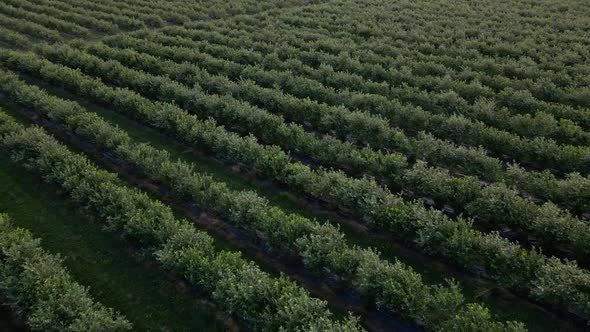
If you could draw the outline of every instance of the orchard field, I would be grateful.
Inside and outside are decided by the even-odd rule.
[[[588,330],[590,318],[590,7],[585,0],[361,0],[0,0],[0,330],[9,331],[577,331]]]

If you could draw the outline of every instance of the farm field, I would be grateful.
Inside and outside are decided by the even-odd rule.
[[[398,0],[235,0],[1,0],[0,15],[0,331],[586,331],[590,323],[590,9],[583,0],[538,1]]]

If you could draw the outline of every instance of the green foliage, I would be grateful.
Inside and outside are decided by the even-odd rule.
[[[443,256],[464,267],[483,266],[492,277],[507,286],[530,291],[534,273],[546,259],[532,251],[527,251],[494,234],[486,235],[471,228],[471,224],[462,220],[454,221],[438,212],[426,209],[416,204],[408,204],[369,179],[353,179],[340,172],[316,170],[299,163],[287,162],[282,170],[276,167],[275,157],[280,151],[273,147],[264,147],[249,139],[230,134],[221,128],[212,126],[186,114],[183,110],[170,106],[164,109],[158,108],[152,103],[126,90],[109,89],[96,80],[64,81],[74,86],[95,84],[102,98],[134,101],[125,110],[142,117],[159,112],[167,121],[154,124],[173,133],[182,140],[188,142],[214,142],[215,146],[208,145],[217,153],[223,152],[225,157],[234,162],[249,163],[256,159],[256,170],[266,170],[267,174],[297,190],[328,201],[338,208],[346,208],[363,217],[364,221],[398,232],[401,237],[413,242],[426,252]],[[233,222],[256,228],[257,223],[267,224],[265,219],[260,219],[266,204],[251,194],[224,195],[224,186],[214,185],[211,195],[193,195],[210,204],[215,201],[201,198],[207,196],[220,198],[213,210],[232,212],[228,216]],[[346,256],[346,251],[318,250],[316,238],[309,238],[309,247],[304,260],[313,266],[325,261],[334,265],[328,270],[334,272],[353,267],[358,264]],[[150,239],[154,226],[148,223],[137,225],[127,230],[132,236],[137,236],[150,243],[156,239]],[[176,180],[186,188],[202,188],[201,184],[190,184]],[[56,101],[61,106],[55,114],[60,114],[74,105],[66,106]],[[157,163],[149,167],[154,176],[159,177]],[[139,72],[128,72],[136,77],[138,84],[143,84]],[[77,61],[91,61],[90,57],[72,57]],[[78,131],[79,122],[72,122],[72,129]],[[112,141],[108,136],[94,141]],[[228,197],[234,206],[224,206]],[[555,301],[550,297],[542,299],[550,303]],[[284,218],[268,218],[273,222]],[[73,51],[63,56],[75,56]],[[140,159],[152,160],[144,155]],[[156,85],[145,88],[151,91]],[[170,84],[172,90],[178,85]],[[126,151],[137,150],[128,147]],[[289,234],[303,234],[298,231]],[[169,180],[165,177],[157,180]],[[182,198],[188,193],[181,193]],[[139,165],[143,162],[133,161]],[[275,232],[272,237],[278,238]],[[287,243],[288,248],[294,247]],[[214,98],[212,102],[220,101]]]
[[[7,215],[0,215],[0,250],[1,254],[0,265],[0,292],[9,305],[17,310],[32,330],[55,331],[121,331],[130,330],[132,326],[124,317],[105,307],[91,298],[87,289],[75,282],[63,266],[60,257],[52,255],[43,250],[40,245],[40,240],[34,239],[28,231],[12,226]]]
[[[65,45],[36,46],[33,53],[0,51],[1,65],[64,88],[160,130],[223,161],[244,167],[295,192],[354,216],[371,227],[388,230],[424,252],[440,256],[464,269],[476,271],[552,307],[589,319],[587,273],[574,262],[560,260],[503,239],[498,233],[475,231],[474,226],[497,229],[505,226],[540,240],[540,248],[564,257],[574,257],[585,267],[588,263],[589,224],[578,217],[589,210],[590,142],[588,52],[583,1],[574,1],[567,6],[549,1],[478,4],[477,14],[468,2],[348,1],[331,2],[291,0],[190,3],[183,1],[76,1],[76,5],[56,0],[8,0],[0,6],[1,42],[16,48],[29,48],[31,39],[54,42],[99,31],[140,30],[105,38],[92,45],[81,38]],[[337,228],[282,211],[254,192],[238,192],[204,174],[195,173],[191,164],[172,161],[168,153],[134,141],[83,108],[24,85],[10,73],[1,72],[0,88],[10,99],[39,112],[169,188],[178,199],[190,201],[249,231],[275,252],[301,261],[308,269],[344,280],[380,306],[434,329],[459,331],[522,330],[520,324],[494,322],[486,308],[476,304],[465,305],[456,284],[429,286],[404,264],[384,262],[375,251],[350,246]],[[93,169],[89,163],[44,142],[42,130],[24,130],[0,114],[0,135],[15,161],[46,173],[46,179],[60,183],[76,199],[87,202],[108,224],[155,251],[166,265],[199,285],[257,330],[355,330],[356,321],[333,321],[322,305],[283,278],[272,279],[234,253],[217,253],[210,243],[141,192],[127,192],[113,175]],[[391,193],[400,189],[423,198],[433,198],[437,209],[447,205],[466,215],[451,218]]]
[[[109,125],[94,114],[87,112],[78,105],[44,95],[43,91],[29,86],[7,75],[4,83],[0,82],[0,87],[14,86],[9,95],[17,94],[22,95],[21,102],[32,101],[34,96],[41,98],[35,102],[38,109],[99,146],[115,151],[115,156],[133,165],[156,181],[169,183],[176,194],[216,213],[234,224],[242,226],[256,234],[278,252],[300,258],[304,265],[313,270],[334,274],[354,285],[358,285],[360,293],[366,293],[360,286],[367,277],[363,275],[363,267],[371,261],[375,271],[381,271],[378,278],[386,284],[377,288],[378,295],[370,294],[369,298],[376,298],[376,304],[384,308],[398,312],[403,316],[415,319],[425,317],[432,324],[444,319],[435,309],[429,310],[435,318],[424,312],[425,308],[434,306],[429,299],[433,298],[445,302],[444,297],[457,291],[456,287],[448,291],[439,286],[432,287],[425,284],[418,275],[409,268],[399,263],[392,269],[386,261],[363,254],[364,250],[349,246],[337,228],[294,215],[288,215],[276,208],[270,208],[267,201],[253,192],[246,191],[240,192],[232,191],[223,183],[217,183],[204,174],[196,174],[184,163],[171,161],[165,151],[156,150],[148,145],[135,143],[122,131]],[[51,167],[47,169],[69,179],[76,179],[70,189],[76,198],[84,201],[86,195],[90,195],[96,212],[109,222],[113,228],[125,230],[127,236],[150,246],[165,242],[166,246],[158,252],[158,256],[164,264],[206,289],[223,292],[227,286],[215,286],[220,281],[216,271],[232,271],[232,267],[222,266],[211,270],[209,264],[242,264],[239,259],[217,261],[212,251],[211,243],[191,230],[189,226],[176,220],[162,204],[151,200],[145,194],[120,187],[108,173],[92,172],[91,177],[71,177],[72,167],[65,168],[66,174],[60,174],[60,168]],[[19,147],[20,153],[15,151],[14,157],[26,161],[26,150],[35,155],[39,151],[30,151],[26,143],[32,141],[43,142],[41,131],[29,131],[20,129],[21,135],[6,139],[7,144]],[[319,191],[334,186],[334,181],[345,183],[347,178],[340,173],[333,173],[336,177],[326,176],[320,177],[328,183],[317,183]],[[357,193],[369,196],[375,187],[374,183],[365,188],[363,182],[359,182],[347,193]],[[399,291],[394,285],[399,284],[402,289],[409,281],[426,295],[425,297]],[[78,165],[80,170],[93,168],[85,162],[68,156],[63,151],[58,154],[65,160],[71,159],[71,164]],[[262,324],[272,324],[273,318],[254,318],[254,311],[241,318],[257,326],[256,320],[262,319]],[[253,304],[243,304],[248,298],[239,298],[238,304],[249,308]],[[389,197],[383,189],[380,193],[384,200]],[[237,276],[230,274],[229,286]],[[353,195],[349,199],[353,201],[363,200]],[[236,266],[235,271],[241,271],[244,267]],[[101,180],[89,183],[93,177]],[[403,206],[403,202],[396,199],[397,204]],[[456,305],[460,307],[463,297]]]
[[[11,153],[12,158],[21,162],[50,181],[58,184],[71,195],[73,199],[95,213],[115,230],[123,231],[129,236],[153,251],[158,260],[166,267],[185,277],[210,295],[225,310],[243,320],[247,326],[271,330],[303,328],[315,320],[351,330],[362,330],[353,319],[346,321],[334,320],[324,302],[310,297],[306,291],[284,278],[274,278],[252,263],[245,260],[237,253],[217,250],[213,245],[212,238],[205,233],[196,231],[186,220],[179,220],[174,217],[170,208],[150,198],[143,192],[122,185],[114,174],[97,169],[87,159],[68,150],[38,128],[24,129],[18,126],[3,124],[12,121],[9,117],[3,116],[0,120],[5,134],[0,144]],[[44,308],[36,317],[35,324],[46,324],[57,314]],[[96,326],[73,325],[91,330]],[[71,304],[65,298],[59,304]],[[303,313],[308,319],[300,322]],[[247,294],[241,290],[251,290]],[[7,129],[15,130],[8,134]]]

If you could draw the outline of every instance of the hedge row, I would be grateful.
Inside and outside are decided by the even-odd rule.
[[[490,87],[497,91],[510,87],[520,90],[527,90],[531,81],[543,80],[567,93],[568,87],[579,87],[584,83],[579,75],[573,75],[576,69],[584,69],[583,64],[569,64],[569,67],[562,64],[548,62],[544,57],[545,63],[536,62],[532,59],[495,56],[478,52],[477,47],[485,44],[479,39],[460,40],[466,44],[451,48],[432,48],[433,44],[444,42],[443,37],[430,34],[428,39],[419,40],[418,36],[408,34],[402,35],[398,34],[394,37],[383,35],[381,29],[373,29],[371,38],[365,38],[341,26],[328,25],[324,27],[310,25],[319,21],[293,11],[282,15],[266,15],[262,13],[248,17],[244,16],[222,22],[209,22],[203,21],[186,23],[185,27],[218,32],[224,36],[241,37],[245,34],[249,36],[263,36],[257,40],[267,42],[276,37],[274,32],[289,29],[289,36],[281,36],[280,40],[288,41],[290,45],[296,46],[302,49],[316,49],[326,53],[347,57],[342,61],[384,65],[389,68],[406,67],[418,76],[443,76],[447,74],[468,80],[482,78],[482,83],[490,83]],[[381,80],[385,79],[380,69],[373,73]],[[570,100],[558,100],[550,99],[546,101],[570,102]],[[293,19],[297,20],[298,26],[294,26]],[[343,54],[343,48],[348,50],[348,54]],[[339,13],[342,18],[347,13]],[[445,18],[439,15],[435,18]],[[570,33],[569,37],[576,36]]]
[[[240,85],[233,85],[223,77],[206,86],[208,90],[223,91],[223,86],[230,85],[234,88],[227,88],[232,95],[246,98],[256,104],[280,113],[288,119],[310,125],[315,130],[360,144],[366,144],[374,147],[393,148],[405,154],[411,159],[423,159],[434,165],[443,164],[453,169],[459,169],[470,174],[476,174],[485,179],[506,181],[509,185],[523,186],[523,190],[540,198],[553,201],[578,213],[587,212],[589,205],[586,199],[590,194],[590,179],[574,172],[567,177],[572,180],[560,181],[549,172],[523,172],[518,165],[512,165],[505,174],[497,160],[488,157],[479,151],[452,145],[420,133],[417,140],[406,136],[402,132],[389,126],[383,119],[360,112],[351,112],[341,108],[331,107],[308,100],[303,101],[281,93],[277,90],[260,87],[243,79]],[[152,61],[143,70],[164,70],[168,67],[163,59],[170,58],[180,62],[189,60],[204,66],[209,70],[220,72],[216,68],[224,64],[206,57],[201,57],[193,50],[162,46],[157,44],[130,38],[116,38],[115,45],[135,48],[161,58],[158,64]],[[168,70],[167,74],[181,81],[192,82],[194,71],[190,64],[183,64],[178,72]],[[128,63],[138,67],[145,60],[145,55],[131,54],[122,58]],[[111,52],[97,45],[89,48],[95,53],[116,56],[117,52]]]
[[[578,169],[583,172],[589,171],[586,160],[589,156],[587,147],[560,145],[554,141],[540,136],[532,139],[519,137],[504,131],[489,127],[480,122],[473,122],[460,114],[450,116],[428,112],[419,107],[415,107],[381,95],[360,93],[349,90],[338,90],[306,77],[294,75],[287,71],[262,68],[258,66],[243,65],[232,61],[216,58],[218,67],[220,63],[224,71],[218,72],[235,80],[242,78],[251,79],[261,86],[279,88],[299,98],[309,98],[335,106],[343,105],[351,109],[363,110],[386,118],[390,123],[407,131],[423,130],[441,138],[447,139],[460,144],[481,145],[508,160],[514,159],[530,162],[537,162],[541,167],[552,168],[565,172],[570,172]],[[142,32],[141,37],[169,46],[174,46],[176,52],[181,52],[176,58],[188,52],[193,59],[180,60],[193,62],[200,61],[194,57],[203,57],[202,51],[210,52],[210,50],[199,49],[197,42],[184,38],[161,36],[163,35]],[[271,61],[267,61],[268,68],[272,68],[283,62],[276,57]],[[495,176],[497,173],[480,171],[480,176]],[[113,38],[119,41],[128,37],[118,36]],[[468,169],[476,166],[460,165]],[[110,44],[111,38],[104,41]],[[224,54],[232,54],[226,50]]]
[[[58,256],[50,254],[41,247],[39,239],[34,239],[31,233],[24,229],[13,226],[8,216],[0,213],[0,295],[5,303],[17,311],[31,329],[37,331],[122,331],[131,330],[132,326],[124,317],[92,299],[87,289],[74,281],[68,272],[62,265],[62,259]]]
[[[541,207],[519,196],[518,192],[501,184],[493,184],[482,190],[477,177],[453,177],[446,171],[431,168],[420,162],[409,168],[404,164],[405,160],[398,156],[367,153],[366,149],[355,155],[338,148],[338,144],[324,145],[327,149],[319,149],[314,146],[314,136],[305,136],[302,131],[290,131],[280,129],[286,127],[282,119],[246,105],[238,117],[233,113],[219,116],[219,112],[206,114],[230,126],[234,122],[245,125],[232,125],[243,134],[251,133],[263,140],[278,144],[286,151],[296,151],[300,154],[311,157],[325,166],[335,166],[350,172],[348,165],[352,165],[352,173],[375,176],[396,189],[414,190],[418,194],[434,198],[440,204],[451,204],[454,208],[468,213],[468,215],[497,229],[504,225],[517,228],[540,238],[543,242],[543,248],[553,248],[557,245],[564,243],[572,248],[574,254],[569,257],[585,258],[590,252],[590,225],[570,215],[550,202]],[[199,87],[209,92],[218,92],[231,96],[247,95],[264,100],[266,104],[277,105],[277,109],[287,110],[290,100],[274,90],[264,91],[252,85],[234,83],[223,78],[210,75],[194,65],[188,64],[181,65],[130,50],[119,50],[96,45],[89,48],[92,54],[96,54],[107,60],[117,60],[125,65],[154,74],[167,76],[194,88]],[[339,125],[328,119],[334,114],[328,114],[327,120],[320,113],[317,120],[303,112],[293,111],[312,123],[329,123],[328,128]],[[182,106],[186,105],[185,101],[179,98],[172,98]],[[356,162],[351,156],[358,156],[366,163]],[[578,197],[584,199],[584,192]],[[283,138],[280,133],[288,133]],[[387,161],[399,160],[393,163]],[[590,191],[585,195],[590,197]]]
[[[53,7],[64,12],[66,12],[78,14],[104,21],[117,25],[120,29],[129,30],[135,30],[147,27],[142,19],[148,19],[142,16],[134,15],[128,16],[129,13],[118,10],[112,6],[105,6],[93,1],[83,0],[70,1],[48,0],[35,0],[35,3],[38,3]]]
[[[27,22],[29,21],[68,34],[75,36],[89,36],[89,30],[69,21],[65,21],[46,14],[40,14],[28,11],[29,10],[19,7],[14,7],[3,2],[4,3],[0,3],[0,11],[5,15]]]
[[[0,27],[0,41],[9,45],[14,45],[15,47],[19,47],[23,48],[27,47],[31,47],[32,43],[27,37],[20,33],[12,30],[7,29],[3,27]]]
[[[414,75],[407,70],[385,69],[382,65],[368,64],[350,57],[352,43],[342,43],[339,55],[333,55],[311,49],[307,43],[300,45],[298,41],[304,41],[274,25],[269,25],[264,32],[246,33],[236,38],[223,35],[215,35],[199,30],[187,30],[180,27],[165,27],[161,31],[172,36],[180,36],[222,46],[215,55],[245,64],[254,65],[271,63],[273,67],[268,69],[291,71],[296,74],[307,77],[339,89],[352,89],[371,94],[379,94],[421,107],[430,112],[449,115],[455,113],[460,114],[473,121],[481,121],[487,125],[527,137],[543,136],[564,144],[583,145],[590,143],[590,134],[569,119],[556,120],[553,114],[561,114],[566,111],[556,111],[551,105],[536,100],[533,96],[516,104],[515,99],[518,93],[512,88],[507,88],[498,93],[476,81],[468,83],[462,80],[453,80],[447,74],[440,77]],[[273,42],[261,44],[247,39],[259,33],[266,37],[273,36]],[[536,107],[530,111],[520,108],[509,108],[505,106],[518,106],[529,102]],[[273,57],[278,57],[280,62],[273,61]]]
[[[459,147],[444,141],[437,140],[429,135],[420,133],[417,139],[408,138],[402,131],[388,126],[386,121],[377,116],[361,112],[352,112],[348,110],[316,103],[320,107],[320,111],[314,112],[304,112],[313,119],[320,115],[328,112],[333,116],[325,120],[329,126],[333,120],[332,130],[337,127],[343,128],[334,133],[344,138],[355,139],[358,143],[367,144],[376,147],[393,148],[413,158],[424,159],[434,164],[442,163],[448,165],[453,165],[465,172],[473,173],[488,179],[496,179],[502,171],[501,164],[498,160],[486,156],[484,151]],[[212,73],[235,78],[241,76],[245,78],[253,78],[258,84],[264,72],[252,66],[248,71],[243,71],[241,65],[223,60],[217,59],[189,48],[164,46],[144,40],[126,37],[104,40],[109,44],[124,47],[131,47],[139,51],[179,62],[187,62],[198,63]],[[283,86],[288,85],[294,89],[303,89],[307,91],[319,91],[316,86],[307,86],[289,74],[289,78],[283,77]],[[262,84],[263,88],[274,85],[279,74],[270,72],[265,78],[269,84]]]
[[[318,60],[336,60],[359,73],[367,73],[374,81],[381,82],[389,79],[398,84],[405,82],[421,85],[432,79],[447,78],[445,86],[451,85],[462,97],[474,102],[472,89],[491,97],[493,92],[497,93],[508,88],[515,90],[529,90],[534,97],[544,101],[572,104],[572,78],[561,72],[539,68],[534,61],[508,58],[494,58],[469,50],[462,54],[443,53],[439,54],[421,52],[407,44],[397,45],[393,40],[382,37],[376,37],[369,40],[357,36],[347,31],[339,30],[337,35],[325,30],[302,26],[295,28],[287,24],[279,17],[264,16],[265,29],[247,24],[238,20],[228,20],[222,23],[206,21],[188,22],[183,26],[199,33],[200,37],[214,43],[220,43],[237,48],[244,43],[251,48],[265,54],[275,51],[273,43],[280,39],[282,46],[296,47],[295,54],[308,51],[326,53],[310,58],[316,67]],[[165,27],[161,31],[171,30],[175,27]],[[433,84],[426,84],[428,88],[432,88]],[[283,34],[288,28],[289,34]],[[386,51],[380,54],[379,49]]]
[[[449,115],[432,113],[384,95],[382,84],[357,79],[356,84],[376,86],[376,90],[358,92],[358,87],[351,87],[346,73],[338,73],[327,67],[318,71],[316,77],[322,81],[317,81],[307,76],[297,76],[292,73],[301,72],[295,68],[301,68],[303,64],[297,61],[282,61],[278,56],[271,54],[259,67],[239,64],[242,56],[235,49],[184,38],[181,45],[194,48],[200,51],[219,57],[228,59],[242,68],[242,76],[254,80],[259,84],[269,87],[278,86],[282,88],[289,87],[288,92],[298,97],[314,99],[334,105],[343,105],[349,108],[364,110],[381,115],[397,126],[407,130],[425,130],[440,138],[449,139],[459,144],[480,145],[497,154],[523,161],[534,161],[547,168],[554,168],[564,172],[578,171],[590,173],[590,149],[585,146],[561,145],[553,140],[544,137],[524,138],[486,125],[480,121],[475,122],[460,114]],[[461,104],[454,94],[442,95],[442,103]],[[258,77],[245,76],[246,69],[251,67],[257,71]],[[171,37],[167,40],[173,45],[178,45],[178,38]],[[289,71],[275,68],[284,67],[286,63],[292,63],[293,67],[289,66]],[[326,84],[334,90],[325,91]],[[430,102],[430,98],[422,98],[425,103]],[[410,91],[407,95],[414,95],[414,91]]]
[[[0,25],[5,28],[9,27],[10,29],[30,36],[36,39],[41,39],[45,41],[55,42],[63,40],[61,34],[57,31],[50,29],[38,24],[22,20],[16,19],[0,14]]]
[[[584,9],[585,3],[581,1],[572,2],[566,12],[557,4],[547,1],[540,1],[535,9],[527,4],[504,3],[493,6],[481,6],[476,19],[468,5],[447,2],[443,3],[424,3],[419,5],[406,1],[391,3],[376,2],[359,4],[352,1],[339,1],[339,6],[326,4],[280,13],[262,13],[258,15],[242,16],[228,22],[232,26],[236,21],[252,30],[264,30],[268,21],[279,19],[292,30],[312,29],[324,36],[348,34],[356,42],[365,40],[364,48],[392,58],[398,55],[394,48],[411,48],[424,54],[451,55],[466,58],[492,57],[496,62],[502,63],[515,59],[522,65],[532,64],[545,71],[550,71],[560,74],[555,76],[567,86],[571,85],[579,87],[584,85],[584,75],[590,68],[581,60],[590,54],[587,48],[581,47],[590,41],[585,32]],[[523,11],[544,12],[543,21],[534,22],[540,15],[533,18],[520,15]],[[474,28],[467,20],[472,19],[488,26],[486,31]],[[382,21],[369,20],[375,15],[381,15]],[[553,40],[549,43],[531,42],[535,40]],[[407,33],[407,27],[417,27],[411,33]],[[520,75],[528,75],[527,71],[520,69]],[[453,30],[441,28],[453,26]],[[510,21],[510,25],[505,24],[506,20]],[[386,24],[392,20],[395,24]],[[217,23],[223,25],[228,21]]]
[[[78,13],[68,11],[63,8],[58,9],[48,3],[49,1],[45,4],[39,1],[35,2],[31,2],[27,0],[5,0],[6,3],[16,8],[21,8],[27,11],[47,15],[62,20],[75,23],[88,29],[113,34],[120,30],[116,24],[103,20],[91,17],[87,14],[85,15]]]
[[[54,80],[74,89],[87,97],[126,113],[168,133],[181,141],[201,148],[233,163],[243,163],[270,179],[284,184],[292,190],[329,201],[335,207],[348,208],[359,216],[359,221],[393,231],[402,239],[411,243],[424,252],[443,256],[467,270],[479,265],[488,275],[503,285],[523,292],[539,300],[558,307],[576,309],[584,317],[588,317],[590,313],[587,290],[590,276],[573,262],[563,263],[554,258],[548,258],[535,251],[528,251],[500,237],[497,233],[484,234],[471,228],[471,222],[458,218],[453,221],[440,212],[426,209],[420,204],[408,203],[366,179],[352,179],[339,172],[326,171],[322,169],[314,170],[303,164],[291,161],[285,153],[273,146],[262,146],[250,137],[241,137],[226,131],[212,120],[202,121],[173,105],[151,102],[128,90],[110,88],[98,81],[86,79],[78,72],[74,77],[64,82],[59,79],[62,73],[52,75]],[[119,72],[123,67],[112,62],[105,62],[99,71],[105,75],[116,75],[121,79],[132,81],[154,88],[158,82],[141,80],[145,74],[133,71]],[[88,67],[83,63],[89,59],[73,57],[67,61],[77,61],[77,67]],[[178,85],[161,85],[162,91],[174,92]],[[62,53],[60,59],[64,61],[75,53]],[[195,100],[200,99],[199,92],[190,92]],[[546,274],[547,269],[556,270],[550,275]],[[564,287],[562,280],[568,280],[568,284]],[[100,62],[92,62],[95,67]]]
[[[2,113],[0,120],[1,145],[12,159],[41,175],[46,179],[61,186],[73,199],[95,213],[114,230],[122,231],[130,238],[151,249],[158,261],[167,268],[183,276],[208,295],[228,313],[237,317],[250,329],[270,331],[287,330],[324,331],[360,331],[356,319],[334,320],[325,302],[311,297],[307,292],[285,277],[272,277],[253,263],[243,259],[239,253],[219,250],[214,247],[213,239],[205,233],[197,231],[187,220],[175,219],[171,209],[160,202],[149,198],[147,194],[123,185],[114,174],[98,169],[82,156],[71,152],[39,128],[24,129],[14,123],[10,117]]]
[[[194,172],[190,164],[172,160],[166,151],[133,141],[125,132],[109,124],[93,113],[88,112],[76,103],[63,100],[49,95],[35,87],[28,86],[11,74],[7,74],[0,84],[0,89],[24,106],[37,110],[113,155],[117,159],[134,166],[154,181],[168,185],[176,197],[193,202],[238,226],[244,227],[279,254],[288,255],[302,262],[307,268],[320,273],[330,273],[336,275],[378,307],[396,312],[404,318],[423,322],[429,330],[448,328],[454,330],[466,322],[472,320],[469,324],[501,330],[521,329],[518,324],[509,323],[505,326],[490,319],[485,308],[477,304],[465,304],[463,296],[453,282],[450,287],[427,286],[417,273],[399,262],[390,263],[382,260],[376,251],[349,246],[338,229],[328,224],[322,224],[297,215],[287,214],[253,192],[231,190],[224,182],[217,182],[209,176]]]

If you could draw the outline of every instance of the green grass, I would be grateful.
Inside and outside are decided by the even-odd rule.
[[[172,278],[160,271],[132,250],[129,244],[111,233],[103,231],[100,224],[92,221],[74,204],[57,192],[57,188],[45,183],[38,177],[9,161],[5,155],[0,156],[0,211],[10,214],[15,225],[28,229],[37,237],[41,238],[43,247],[53,253],[58,253],[65,259],[64,263],[75,279],[82,284],[90,287],[90,292],[95,299],[123,313],[133,323],[136,331],[182,331],[197,330],[218,331],[225,330],[224,324],[215,317],[216,312],[196,298],[194,294]],[[0,330],[12,330],[5,314],[1,316]]]
[[[383,253],[383,257],[392,260],[397,259],[411,266],[428,281],[434,283],[444,282],[445,278],[454,278],[460,281],[468,301],[484,302],[498,318],[505,320],[516,320],[524,322],[533,331],[570,331],[575,329],[570,324],[556,319],[554,315],[526,301],[507,293],[493,284],[476,279],[454,270],[438,260],[421,255],[404,247],[397,242],[390,239],[379,239],[372,235],[358,232],[350,226],[341,225],[341,229],[346,235],[350,243],[366,247],[376,247]],[[230,188],[237,190],[252,190],[265,197],[274,205],[279,207],[288,212],[295,213],[320,220],[338,224],[333,215],[324,211],[310,209],[287,193],[272,190],[256,179],[245,177],[230,170],[221,163],[206,157],[196,154],[186,146],[154,130],[141,125],[134,121],[112,110],[98,106],[62,90],[33,79],[22,77],[63,98],[75,100],[91,111],[95,112],[111,124],[119,127],[127,132],[135,140],[148,143],[157,148],[167,150],[173,159],[179,159],[192,163],[196,172],[210,173],[216,180],[226,182]]]

